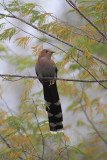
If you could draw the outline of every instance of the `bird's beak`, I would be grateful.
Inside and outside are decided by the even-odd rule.
[[[55,51],[51,51],[51,54],[55,53]]]

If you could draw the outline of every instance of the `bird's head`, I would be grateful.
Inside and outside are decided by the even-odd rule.
[[[51,58],[52,54],[56,51],[53,51],[49,49],[43,49],[40,54],[40,57],[47,56],[45,57]]]

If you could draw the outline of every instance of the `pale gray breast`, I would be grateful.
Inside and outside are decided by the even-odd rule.
[[[39,77],[56,77],[56,76],[57,72],[56,74],[57,69],[56,66],[51,63],[50,63],[49,59],[47,62],[45,59],[43,59],[38,63],[37,61],[35,68],[36,72]]]

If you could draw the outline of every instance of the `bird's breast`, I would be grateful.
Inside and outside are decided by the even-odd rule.
[[[54,65],[53,61],[44,59],[43,57],[41,60],[37,62],[36,67],[36,71],[38,75],[38,76],[43,77],[54,77],[55,75],[55,63]]]

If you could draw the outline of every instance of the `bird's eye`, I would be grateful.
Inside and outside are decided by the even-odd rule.
[[[46,50],[46,53],[48,53],[48,50]]]

